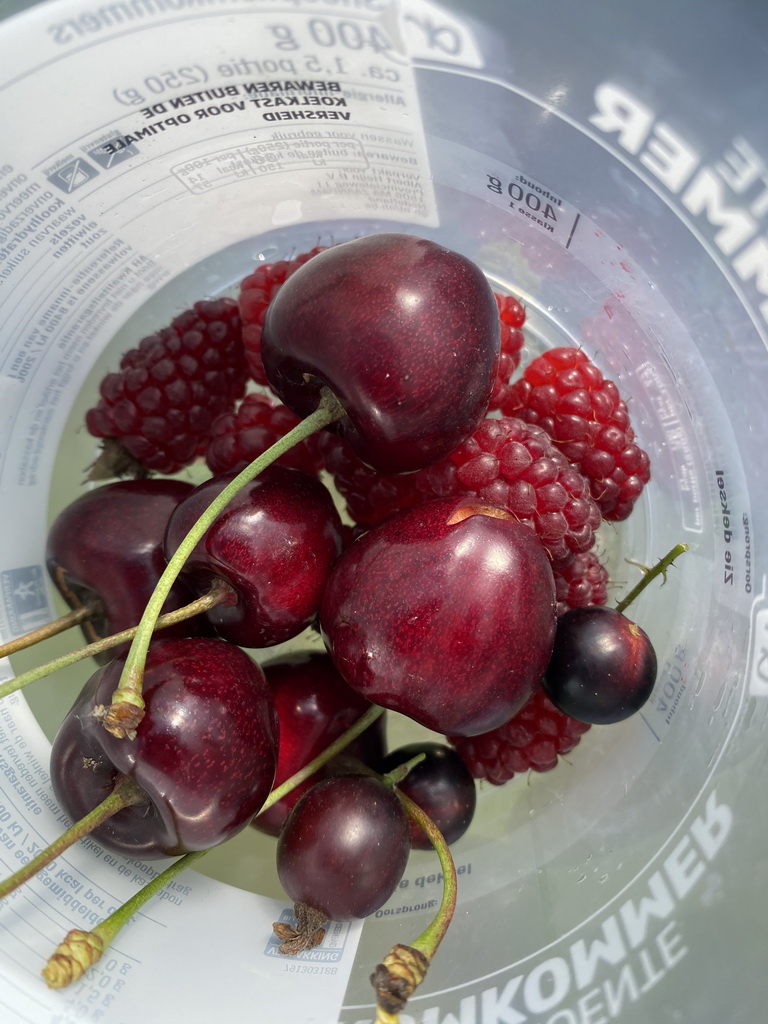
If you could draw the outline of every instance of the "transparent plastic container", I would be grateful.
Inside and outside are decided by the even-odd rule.
[[[96,445],[81,426],[100,379],[126,348],[202,296],[230,293],[255,264],[368,232],[397,228],[434,238],[476,259],[497,289],[515,292],[526,304],[529,351],[564,343],[582,346],[627,397],[639,440],[652,457],[653,479],[627,523],[603,529],[600,542],[619,595],[651,564],[678,542],[690,545],[661,586],[649,586],[632,609],[658,648],[660,671],[653,697],[641,714],[618,726],[594,728],[554,771],[481,788],[477,821],[454,848],[460,884],[457,914],[425,981],[401,1015],[401,1024],[573,1024],[756,1021],[764,1015],[768,825],[764,800],[768,627],[765,593],[768,282],[768,128],[766,120],[768,13],[757,4],[540,3],[355,0],[130,0],[110,5],[54,0],[38,5],[3,3],[0,39],[4,156],[0,161],[0,492],[2,499],[0,632],[5,639],[40,624],[60,609],[43,570],[44,535],[50,518],[80,491]],[[398,893],[371,920],[334,931],[322,954],[287,965],[274,955],[269,915],[285,907],[267,838],[249,832],[201,860],[200,870],[133,921],[98,967],[68,991],[50,994],[36,974],[68,926],[85,927],[135,889],[148,870],[85,844],[0,908],[4,1020],[135,1022],[152,1005],[185,1021],[266,1019],[358,1024],[374,1020],[370,971],[395,942],[410,942],[429,921],[441,888],[435,856],[414,851]],[[49,739],[88,673],[81,668],[0,702],[0,869],[5,873],[63,828],[47,779]],[[38,651],[2,665],[6,677],[42,659]],[[72,644],[61,638],[45,644],[45,657]],[[396,721],[392,737],[409,736],[408,722]]]

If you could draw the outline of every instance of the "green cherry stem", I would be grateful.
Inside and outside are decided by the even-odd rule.
[[[6,897],[53,862],[60,855],[119,811],[127,807],[147,802],[147,795],[127,776],[121,776],[108,796],[90,812],[73,825],[52,843],[15,872],[0,883],[0,900]]]
[[[51,956],[42,971],[42,975],[49,988],[56,989],[63,988],[79,978],[99,960],[125,924],[156,894],[203,855],[207,851],[194,851],[183,856],[171,864],[145,885],[110,915],[88,932],[77,929],[70,930]]]
[[[0,699],[20,690],[34,682],[91,656],[96,656],[132,639],[136,634],[138,626],[130,628],[83,646],[33,668],[0,685]],[[222,581],[213,585],[208,593],[185,606],[160,616],[154,627],[158,630],[179,623],[204,612],[225,602],[232,592],[228,584]]]
[[[330,390],[324,387],[318,408],[242,470],[218,495],[191,528],[166,566],[144,611],[111,703],[104,713],[102,723],[107,730],[118,738],[131,737],[144,714],[144,703],[142,695],[143,677],[147,652],[160,611],[185,562],[209,527],[232,499],[252,480],[287,451],[304,439],[345,415],[344,409]]]
[[[62,988],[77,980],[99,960],[122,928],[146,902],[208,851],[203,850],[187,853],[171,864],[89,932],[76,929],[69,931],[47,962],[41,973],[50,988]],[[272,791],[262,807],[264,811],[284,796],[339,753],[384,712],[383,708],[373,705],[338,738],[305,766]],[[56,855],[64,850],[59,849]],[[32,877],[33,871],[27,877]]]
[[[383,714],[384,709],[376,705],[371,705],[362,716],[353,723],[349,728],[318,755],[281,784],[273,789],[267,798],[259,814],[267,810],[340,753],[355,739]]]
[[[422,982],[453,917],[457,896],[457,873],[449,847],[442,834],[429,816],[408,796],[396,789],[397,794],[407,814],[427,834],[437,854],[443,874],[443,895],[435,917],[423,932],[410,945],[396,944],[374,970],[370,978],[376,994],[376,1016],[374,1024],[397,1024],[400,1012],[417,987]]]
[[[76,608],[43,626],[15,638],[0,645],[0,658],[6,657],[28,648],[44,640],[57,635],[89,619],[95,615],[99,607],[98,603],[88,603]]]
[[[689,545],[681,543],[676,545],[661,559],[653,567],[639,566],[643,572],[642,578],[616,606],[616,610],[621,613],[632,603],[654,578],[663,575],[666,582],[666,572],[680,555],[689,550]],[[638,563],[631,562],[630,564],[638,565]]]

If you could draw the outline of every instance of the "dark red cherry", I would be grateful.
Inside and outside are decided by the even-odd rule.
[[[555,586],[547,554],[532,529],[495,510],[466,505],[462,498],[436,499],[400,513],[352,542],[333,569],[321,604],[320,623],[326,645],[339,671],[353,688],[375,704],[403,713],[431,730],[449,735],[475,735],[499,726],[520,709],[539,682],[550,658],[555,630]]]
[[[338,672],[329,656],[323,652],[311,652],[304,655],[281,659],[262,665],[277,710],[280,736],[278,763],[274,785],[278,786],[318,755],[369,709],[370,703],[349,687]],[[289,812],[301,796],[325,774],[322,769],[252,820],[258,830],[278,836]],[[371,765],[380,760],[384,752],[383,718],[381,717],[345,749],[345,753]]]
[[[119,774],[129,775],[147,795],[148,803],[125,808],[93,832],[96,840],[129,857],[148,858],[176,855],[217,845],[244,828],[261,807],[273,783],[277,756],[277,721],[273,702],[262,671],[244,651],[221,640],[209,638],[154,640],[149,648],[143,692],[147,710],[134,739],[116,738],[107,732],[93,713],[96,706],[108,704],[119,679],[124,656],[97,671],[85,686],[55,738],[51,753],[51,779],[58,802],[77,821],[109,795]]]
[[[184,565],[181,577],[195,593],[205,593],[214,579],[223,579],[233,588],[233,601],[225,602],[205,613],[219,636],[240,646],[259,648],[272,646],[297,636],[314,620],[327,577],[342,548],[342,525],[330,493],[320,481],[295,469],[272,466],[244,487],[215,520]],[[174,511],[169,520],[165,541],[165,553],[169,558],[201,515],[235,474],[217,475],[197,487]]]
[[[355,774],[348,774],[321,780],[304,794],[291,811],[278,841],[277,868],[281,883],[291,899],[307,904],[335,921],[366,917],[383,905],[394,891],[403,874],[410,849],[407,817],[398,798],[391,788],[376,778]]]
[[[359,457],[383,473],[397,473],[425,467],[450,453],[473,431],[485,414],[493,387],[500,348],[499,312],[491,287],[477,266],[461,255],[424,238],[402,234],[382,232],[331,247],[303,265],[285,283],[269,305],[262,334],[261,353],[269,384],[287,406],[302,417],[316,409],[321,387],[330,387],[348,414],[331,428],[346,437]]]
[[[48,533],[46,559],[50,578],[70,607],[75,608],[95,600],[100,603],[100,612],[80,627],[89,643],[137,624],[164,568],[163,539],[169,517],[176,507],[193,489],[189,483],[163,478],[111,482],[83,493],[56,516]],[[174,610],[190,602],[196,596],[182,583],[177,581],[164,605],[163,612]],[[165,629],[164,636],[189,636],[200,632],[205,620],[199,617]],[[96,660],[105,661],[114,656],[114,650]]]
[[[552,656],[544,677],[543,686],[551,701],[564,713],[578,720],[594,724],[609,724],[624,720],[641,709],[651,695],[657,674],[657,657],[650,639],[643,629],[615,609],[599,606],[571,609],[559,618]]]
[[[385,774],[420,754],[425,758],[412,768],[397,787],[417,804],[436,825],[449,845],[465,834],[474,816],[477,798],[475,781],[463,760],[454,749],[438,743],[423,741],[404,745],[388,753],[376,767],[380,774]],[[410,841],[414,849],[433,849],[432,844],[424,832],[414,821],[409,819]]]

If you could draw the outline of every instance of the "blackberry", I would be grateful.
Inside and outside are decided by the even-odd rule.
[[[502,785],[516,774],[530,770],[544,772],[555,768],[560,757],[574,749],[591,725],[573,719],[559,711],[549,699],[543,689],[539,688],[520,711],[506,723],[486,733],[471,737],[447,737],[476,779],[485,780],[494,785]]]
[[[607,380],[581,349],[561,347],[545,352],[530,363],[519,380],[510,386],[501,411],[506,415],[515,416],[540,426],[550,435],[566,458],[590,481],[591,492],[605,519],[619,521],[626,519],[650,477],[650,459],[637,444],[627,408],[614,382]]]
[[[105,439],[104,450],[90,472],[93,479],[127,473],[142,475],[152,472],[172,475],[204,453],[210,428],[216,416],[232,407],[245,391],[248,374],[242,343],[241,324],[237,303],[229,298],[199,301],[172,321],[171,325],[145,338],[122,357],[119,372],[107,374],[100,386],[98,404],[86,412],[86,427],[93,436]]]

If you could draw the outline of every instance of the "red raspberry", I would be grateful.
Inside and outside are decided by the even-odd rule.
[[[237,410],[224,413],[217,417],[210,430],[210,439],[205,454],[206,462],[212,473],[239,472],[301,421],[291,410],[262,394],[253,393],[245,396]],[[295,446],[278,459],[279,463],[316,475],[324,467],[318,435],[313,435]]]
[[[567,565],[577,553],[589,550],[594,542],[594,533],[601,521],[599,509],[590,495],[588,482],[555,447],[545,430],[512,417],[486,418],[475,433],[446,459],[422,471],[419,486],[431,495],[465,494],[481,503],[507,510],[535,529],[555,569]]]
[[[513,296],[503,296],[497,293],[495,295],[499,310],[501,333],[500,357],[496,380],[488,410],[499,410],[507,397],[510,380],[520,364],[524,340],[522,328],[526,318],[525,307]]]
[[[502,785],[516,774],[530,770],[545,772],[556,767],[559,757],[571,751],[579,742],[582,735],[589,730],[590,725],[573,719],[559,711],[551,702],[543,690],[539,688],[522,709],[507,723],[488,732],[472,737],[447,737],[465,762],[475,778],[484,779],[494,785]]]
[[[363,465],[345,443],[336,438],[332,455],[326,447],[326,467],[332,474],[337,488],[348,503],[348,511],[357,522],[372,526],[395,512],[432,497],[458,495],[506,510],[533,527],[547,550],[554,569],[567,565],[577,553],[589,550],[594,542],[594,533],[601,521],[599,509],[590,494],[588,482],[554,446],[547,434],[540,428],[517,418],[486,418],[470,438],[448,457],[421,471],[401,476],[381,475]]]
[[[562,347],[547,351],[532,361],[520,379],[510,386],[502,410],[505,415],[516,416],[545,429],[565,456],[590,481],[591,491],[605,518],[614,521],[626,520],[650,476],[650,459],[636,443],[627,408],[613,382],[605,379],[600,371],[579,348]]]
[[[332,476],[337,489],[344,498],[348,514],[357,525],[372,527],[384,521],[397,512],[423,501],[423,496],[418,486],[418,473],[394,475],[382,474],[363,463],[344,439],[329,432],[325,432],[319,436],[326,469]]]
[[[120,372],[108,374],[100,384],[100,402],[86,413],[86,427],[93,436],[119,440],[119,445],[105,444],[104,458],[94,466],[95,475],[113,475],[121,469],[112,462],[113,456],[128,453],[138,464],[133,471],[140,474],[150,471],[172,475],[205,451],[209,430],[215,417],[231,407],[245,392],[247,369],[242,347],[241,324],[237,304],[232,298],[200,301],[174,319],[171,325],[144,339],[121,358]]]
[[[238,302],[243,325],[243,343],[249,371],[254,380],[263,385],[267,385],[260,353],[262,328],[267,309],[272,299],[285,281],[301,266],[314,256],[323,251],[325,247],[319,246],[292,259],[262,264],[241,281]]]
[[[607,585],[609,577],[607,570],[593,551],[587,551],[576,555],[570,563],[554,573],[555,578],[557,605],[557,615],[562,614],[569,609],[591,606],[604,606],[608,599]]]

